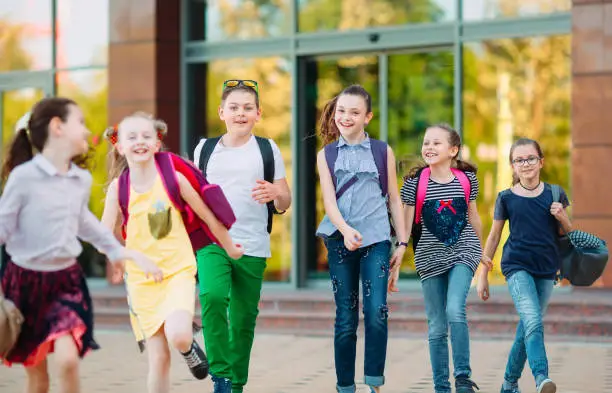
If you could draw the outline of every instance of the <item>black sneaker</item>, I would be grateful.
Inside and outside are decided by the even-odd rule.
[[[211,377],[214,383],[214,388],[213,393],[232,393],[232,384],[230,380],[226,378],[221,377],[217,377],[213,375],[211,375]]]
[[[209,366],[207,358],[205,354],[196,341],[193,341],[191,347],[188,352],[182,354],[192,374],[196,379],[201,380],[205,379],[208,375],[209,371]]]
[[[479,391],[479,387],[469,378],[459,376],[461,377],[457,377],[455,381],[456,393],[475,393],[474,387],[475,389]]]

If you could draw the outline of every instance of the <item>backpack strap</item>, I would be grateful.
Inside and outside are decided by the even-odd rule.
[[[456,176],[464,191],[465,199],[467,204],[469,205],[471,192],[471,184],[468,177],[467,176],[464,171],[462,171],[456,168],[451,168],[452,173]]]
[[[186,204],[181,195],[176,169],[173,163],[172,157],[172,153],[164,152],[155,153],[155,161],[157,169],[170,200],[179,211],[185,211]]]
[[[257,136],[254,136],[259,147],[263,162],[264,176],[264,180],[270,183],[274,183],[275,165],[273,152],[271,143],[269,139]],[[268,216],[268,220],[267,229],[268,233],[271,233],[273,221],[273,214],[281,214],[276,208],[273,201],[267,202]]]
[[[430,178],[431,170],[429,167],[425,167],[417,173],[418,180],[416,190],[415,218],[414,222],[418,224],[421,223],[422,210],[426,195],[427,191],[429,178]]]
[[[217,136],[219,137],[207,138],[205,141],[200,154],[198,166],[202,172],[206,177],[207,166],[214,149],[220,140],[222,136]]]
[[[334,187],[335,189],[337,186],[337,178],[334,171],[335,165],[338,155],[338,141],[334,141],[324,147],[324,152],[326,160],[327,165],[331,176]],[[338,200],[338,195],[337,198]]]
[[[558,202],[560,201],[561,189],[559,185],[555,184],[550,184],[553,198],[553,202]]]
[[[129,169],[126,168],[120,175],[118,179],[118,201],[123,220],[122,226],[124,230],[127,225],[129,214],[128,208],[129,204],[130,194],[130,182]]]
[[[379,177],[379,182],[381,187],[382,195],[386,197],[388,194],[388,146],[385,142],[375,139],[370,139],[371,149],[376,166],[378,171]]]

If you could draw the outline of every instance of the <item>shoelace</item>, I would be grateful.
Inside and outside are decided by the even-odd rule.
[[[202,359],[198,356],[197,352],[192,348],[189,353],[189,354],[184,355],[185,360],[189,368],[193,368],[201,364],[202,363]]]
[[[478,386],[475,382],[470,379],[466,378],[462,378],[457,380],[456,385],[458,387],[468,387],[475,388],[478,390],[480,390]]]

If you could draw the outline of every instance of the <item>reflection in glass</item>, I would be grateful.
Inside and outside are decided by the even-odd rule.
[[[413,0],[409,1],[403,0],[298,0],[299,32],[308,32],[334,30],[356,30],[370,27],[422,23],[438,22],[452,20],[456,18],[455,0]]]
[[[442,122],[452,124],[454,115],[453,88],[454,75],[453,66],[453,55],[450,51],[404,54],[395,54],[389,55],[389,82],[388,91],[389,143],[393,149],[398,165],[398,184],[400,188],[403,183],[403,177],[408,173],[409,169],[421,161],[421,148],[424,131],[429,125]],[[409,247],[401,269],[402,275],[414,276],[416,274],[411,246]]]
[[[31,0],[27,1],[0,1],[0,71],[37,70],[52,68],[52,29],[51,0]]]
[[[206,111],[206,136],[216,136],[225,133],[225,125],[219,118],[218,114],[223,82],[227,79],[252,79],[258,82],[259,87],[262,117],[254,130],[256,134],[273,139],[280,148],[284,161],[289,185],[292,185],[292,172],[293,158],[291,152],[291,137],[290,133],[291,111],[291,86],[290,63],[286,58],[276,57],[267,58],[218,60],[209,63],[207,72]],[[268,259],[265,274],[265,281],[281,281],[286,282],[290,280],[292,257],[292,247],[291,230],[292,208],[286,214],[275,216],[273,228],[271,235],[272,257]]]
[[[290,33],[290,4],[291,0],[218,0],[207,3],[206,16],[206,40],[215,41],[230,39],[240,40],[269,37],[279,37]]]
[[[309,76],[308,80],[316,80],[316,85],[311,88],[316,89],[317,113],[311,114],[318,120],[321,111],[327,102],[349,85],[359,83],[372,95],[372,109],[374,116],[366,130],[371,137],[379,139],[379,103],[378,56],[369,56],[356,56],[331,59],[327,58],[312,59],[316,64],[316,77]],[[317,256],[316,265],[309,264],[309,278],[326,277],[328,269],[327,260],[327,252],[322,241],[317,237]],[[316,225],[320,222],[325,214],[319,182],[316,182]],[[322,148],[320,140],[318,147]]]
[[[31,110],[33,105],[38,101],[43,98],[44,94],[41,90],[32,88],[26,88],[22,89],[9,91],[0,91],[0,97],[2,101],[2,119],[0,131],[2,136],[3,157],[14,136],[14,129],[17,122],[23,115]]]
[[[57,0],[57,17],[56,22],[57,36],[56,40],[57,46],[57,55],[56,64],[57,68],[63,68],[92,65],[107,65],[107,52],[109,32],[109,0],[86,1],[74,0]]]
[[[91,211],[100,218],[103,210],[105,195],[105,188],[107,179],[106,155],[108,146],[101,136],[108,123],[108,79],[106,69],[100,70],[86,70],[59,72],[56,75],[57,90],[58,96],[64,96],[73,99],[79,106],[83,112],[86,125],[92,134],[91,139],[95,149],[92,161],[91,170],[93,181],[89,206]],[[84,250],[79,258],[79,262],[83,268],[87,276],[94,277],[104,277],[106,273],[106,266],[105,257],[89,244],[84,244]]]
[[[463,20],[474,20],[491,19],[507,17],[523,17],[569,11],[571,8],[571,0],[467,0],[463,0]]]
[[[539,141],[546,157],[542,175],[544,181],[559,184],[570,192],[570,100],[571,70],[570,55],[571,41],[569,36],[550,36],[515,39],[503,39],[465,45],[464,53],[464,140],[467,144],[464,154],[479,167],[480,194],[478,205],[482,220],[484,233],[489,230],[497,193],[511,185],[512,173],[508,155],[511,144],[519,137],[527,137]],[[502,252],[497,252],[497,263]]]

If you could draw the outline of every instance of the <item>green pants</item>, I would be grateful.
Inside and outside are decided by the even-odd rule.
[[[249,360],[252,347],[264,272],[266,265],[266,258],[245,256],[237,260],[231,259],[222,248],[216,245],[211,245],[197,251],[197,257],[204,340],[210,367],[210,373],[217,377],[227,378],[232,380],[232,392],[241,392],[248,379]]]

